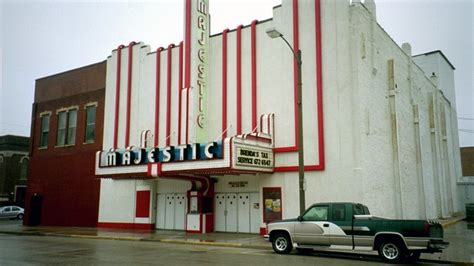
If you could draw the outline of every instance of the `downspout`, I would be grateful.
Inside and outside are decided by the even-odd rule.
[[[402,49],[407,56],[408,64],[407,63],[408,71],[408,80],[410,92],[410,96],[413,109],[414,136],[415,147],[416,151],[416,169],[418,185],[418,203],[420,207],[419,213],[422,219],[427,217],[426,208],[426,199],[424,183],[422,157],[421,151],[420,134],[419,109],[418,104],[414,103],[415,95],[414,97],[413,79],[412,68],[413,64],[412,59],[412,49],[409,43],[402,44]]]
[[[403,208],[402,185],[400,173],[399,151],[398,128],[397,121],[396,98],[395,99],[397,84],[396,86],[394,75],[394,60],[390,59],[388,62],[388,89],[389,101],[390,119],[391,125],[392,155],[392,160],[394,179],[395,195],[395,205],[398,218],[404,218],[403,212]]]

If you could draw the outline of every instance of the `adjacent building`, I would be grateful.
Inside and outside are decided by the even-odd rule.
[[[30,151],[30,169],[28,177],[28,187],[26,199],[26,210],[24,224],[31,225],[95,226],[97,221],[100,181],[95,178],[94,156],[96,151],[102,148],[105,80],[106,66],[105,61],[36,80],[35,95],[32,111],[31,142]]]
[[[28,154],[29,148],[29,137],[9,135],[4,136],[0,136],[0,205],[13,204],[24,207],[29,158]]]

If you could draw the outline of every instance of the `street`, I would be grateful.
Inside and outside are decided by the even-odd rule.
[[[278,255],[271,251],[267,250],[236,248],[176,244],[168,244],[156,242],[138,241],[126,241],[87,239],[60,237],[35,236],[0,235],[0,265],[37,264],[97,264],[101,265],[116,264],[126,264],[134,265],[138,264],[183,265],[302,265],[357,265],[378,264],[382,262],[375,256],[364,256],[349,254],[316,253],[304,256],[293,253],[289,255]],[[422,264],[433,263],[425,260]]]

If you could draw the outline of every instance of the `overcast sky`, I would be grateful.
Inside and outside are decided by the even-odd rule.
[[[0,0],[0,135],[11,134],[29,136],[31,108],[33,100],[35,79],[104,60],[120,44],[127,44],[131,41],[141,41],[150,45],[152,49],[181,41],[183,34],[183,0],[132,1],[102,0]],[[474,92],[473,17],[474,9],[473,0],[376,0],[378,21],[399,45],[408,41],[412,46],[413,55],[435,50],[442,50],[456,68],[455,76],[457,109],[459,120],[461,146],[474,146]],[[234,28],[240,24],[248,24],[254,19],[264,19],[272,17],[272,7],[281,3],[281,0],[210,0],[211,26],[211,33],[219,32],[226,28]]]

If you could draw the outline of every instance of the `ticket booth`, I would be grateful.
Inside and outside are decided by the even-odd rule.
[[[205,233],[214,231],[214,219],[212,209],[212,203],[213,197],[208,197],[204,196],[203,192],[199,191],[188,191],[188,201],[187,224],[186,231],[196,233]]]

